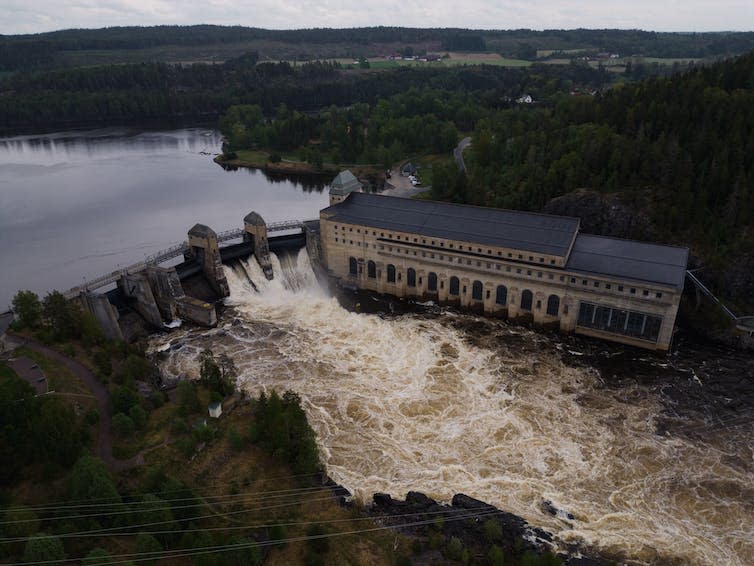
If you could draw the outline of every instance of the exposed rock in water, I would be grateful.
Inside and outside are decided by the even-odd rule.
[[[440,504],[423,493],[408,492],[404,501],[394,499],[386,493],[375,493],[369,513],[383,524],[394,526],[399,532],[417,539],[416,552],[412,560],[414,564],[437,563],[438,549],[442,552],[446,559],[453,558],[451,540],[455,538],[456,551],[459,547],[470,556],[488,556],[493,546],[497,546],[507,560],[512,559],[517,561],[525,556],[532,558],[553,552],[553,536],[546,531],[532,527],[522,518],[463,494],[455,494],[450,505]],[[594,566],[607,564],[611,561],[574,545],[567,545],[556,552],[565,565]]]

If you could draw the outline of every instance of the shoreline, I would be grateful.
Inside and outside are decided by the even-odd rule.
[[[239,158],[226,160],[222,153],[212,159],[217,164],[226,169],[246,168],[259,170],[274,174],[312,176],[330,179],[344,169],[350,169],[355,176],[380,177],[384,183],[384,171],[372,165],[364,164],[331,164],[320,169],[307,162],[282,160],[276,163],[272,163],[268,160],[252,160]],[[259,152],[270,156],[269,152]]]

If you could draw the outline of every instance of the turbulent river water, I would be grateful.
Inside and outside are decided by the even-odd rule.
[[[218,329],[183,329],[152,339],[166,375],[198,377],[198,353],[205,347],[231,355],[239,371],[240,386],[251,392],[292,389],[301,395],[330,476],[366,501],[378,490],[400,496],[417,489],[444,501],[459,491],[494,504],[556,534],[560,540],[585,542],[638,563],[697,564],[748,564],[754,554],[754,477],[751,409],[710,385],[726,370],[744,388],[751,386],[752,374],[746,358],[726,364],[724,355],[680,352],[664,357],[535,330],[428,305],[417,305],[412,313],[395,314],[388,308],[374,307],[375,313],[353,312],[317,284],[304,250],[297,255],[273,257],[275,280],[267,282],[253,258],[226,270],[232,292]],[[542,509],[544,499],[573,516],[553,515]]]

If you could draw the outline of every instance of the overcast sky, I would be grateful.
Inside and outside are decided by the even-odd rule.
[[[95,28],[111,26],[171,24],[200,24],[242,25],[278,29],[314,27],[357,27],[379,25],[414,27],[459,27],[492,29],[611,28],[634,28],[663,31],[754,31],[754,0],[630,0],[619,2],[608,0],[409,0],[169,0],[0,0],[0,34],[32,33],[69,28]]]

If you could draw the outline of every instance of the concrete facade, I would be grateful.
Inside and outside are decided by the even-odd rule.
[[[414,231],[381,228],[364,222],[344,222],[337,219],[340,204],[321,211],[320,217],[320,241],[323,266],[331,276],[347,287],[369,290],[398,297],[407,297],[454,305],[490,315],[532,321],[536,324],[556,326],[561,330],[656,350],[667,350],[670,346],[676,316],[683,288],[676,285],[655,283],[605,274],[577,272],[566,268],[573,243],[564,255],[551,255],[476,243],[471,241],[422,235]]]
[[[191,253],[201,265],[207,279],[211,286],[220,297],[225,297],[229,296],[229,287],[222,266],[220,251],[216,233],[210,228],[202,224],[196,224],[188,231],[188,243]]]

